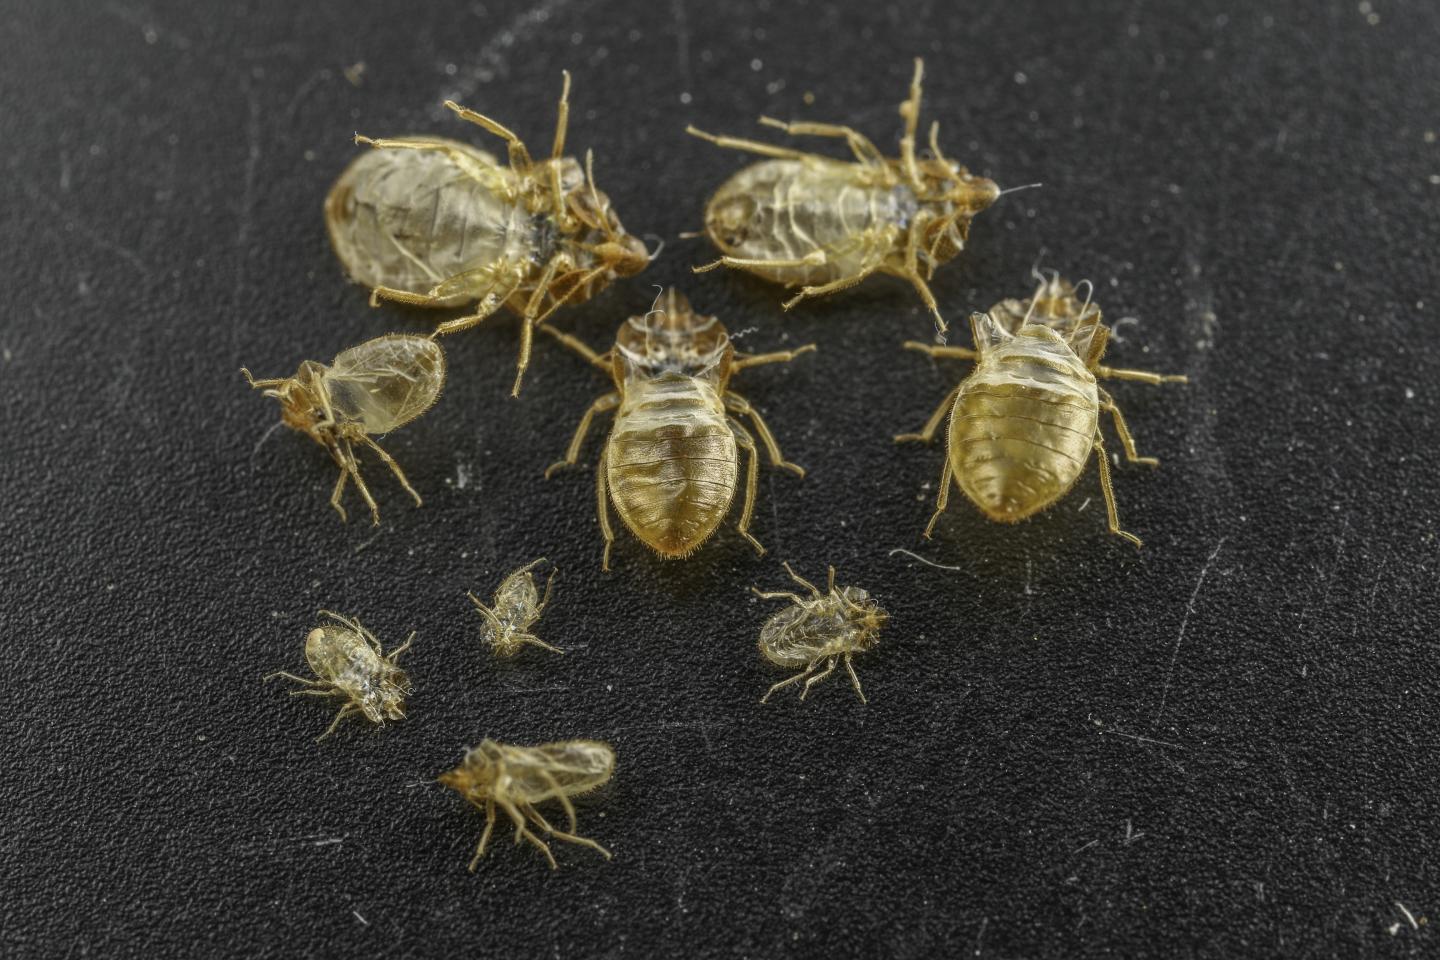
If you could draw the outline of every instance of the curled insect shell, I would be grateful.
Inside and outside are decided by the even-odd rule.
[[[765,592],[752,588],[759,598],[789,600],[791,605],[773,614],[761,628],[758,645],[762,657],[773,664],[800,672],[773,685],[762,698],[762,703],[780,688],[805,681],[801,699],[805,699],[811,687],[827,678],[840,663],[844,664],[856,693],[862,702],[867,702],[851,661],[854,654],[867,652],[877,646],[879,633],[889,618],[864,588],[849,586],[837,588],[834,567],[829,567],[828,590],[824,593],[800,576],[786,563],[785,568],[793,580],[808,592],[808,597],[792,592]]]

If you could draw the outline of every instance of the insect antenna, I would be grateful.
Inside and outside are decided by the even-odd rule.
[[[1012,193],[1034,188],[1038,188],[1043,187],[1044,183],[1036,182],[1003,189],[996,194],[996,199],[1002,196]]]
[[[585,167],[587,184],[591,197],[592,202],[599,216],[601,228],[609,241],[617,241],[617,235],[611,224],[608,215],[608,202],[602,204],[593,172],[593,150],[587,149]]]

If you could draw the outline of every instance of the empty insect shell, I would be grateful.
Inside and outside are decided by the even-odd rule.
[[[801,291],[783,305],[787,310],[805,298],[822,296],[854,286],[877,272],[909,280],[944,331],[945,323],[927,283],[936,267],[956,257],[964,248],[971,220],[1002,194],[996,184],[947,159],[938,146],[938,123],[930,127],[931,157],[917,157],[915,148],[921,98],[922,62],[917,58],[908,99],[899,106],[905,125],[898,158],[887,158],[864,134],[843,125],[808,122],[786,123],[763,116],[760,122],[791,134],[843,138],[854,155],[854,163],[746,139],[711,135],[690,127],[690,133],[714,143],[771,158],[742,169],[716,191],[705,209],[705,231],[723,256],[697,269],[697,273],[727,265]]]
[[[294,377],[256,380],[246,368],[241,371],[251,386],[280,401],[282,423],[305,434],[327,450],[340,470],[330,501],[343,520],[348,517],[341,500],[347,481],[352,479],[371,512],[373,523],[379,524],[379,509],[361,474],[353,445],[369,446],[391,470],[418,506],[422,502],[396,461],[372,439],[373,435],[385,434],[418,417],[433,405],[445,384],[445,355],[437,343],[423,336],[385,335],[340,352],[329,366],[313,361],[303,361]]]
[[[837,589],[835,567],[829,567],[827,592],[823,594],[785,563],[784,567],[794,581],[809,592],[809,598],[790,592],[764,592],[752,587],[753,592],[761,598],[790,600],[792,605],[772,615],[761,628],[758,650],[765,659],[779,666],[802,671],[773,685],[762,698],[762,704],[779,689],[804,680],[803,701],[813,685],[826,679],[842,661],[861,703],[867,702],[852,663],[853,654],[866,652],[874,648],[888,616],[863,588],[848,586]],[[823,671],[815,672],[823,664]]]
[[[404,720],[404,701],[411,689],[409,678],[396,664],[399,655],[410,647],[415,636],[413,631],[405,642],[387,654],[383,652],[380,641],[356,620],[330,611],[320,611],[320,615],[331,620],[311,630],[305,641],[305,656],[317,679],[308,679],[283,671],[266,675],[265,680],[279,677],[301,684],[305,688],[292,691],[292,696],[304,695],[325,697],[338,696],[345,701],[329,727],[316,740],[323,739],[331,734],[343,718],[353,713],[360,713],[375,724],[383,725],[387,720]]]
[[[486,825],[469,868],[473,872],[487,849],[497,820],[497,808],[515,824],[516,842],[526,839],[542,852],[553,870],[558,867],[550,847],[528,828],[532,825],[558,840],[589,846],[609,859],[612,854],[593,840],[578,835],[573,798],[596,789],[611,779],[615,764],[614,752],[607,743],[588,740],[571,740],[530,747],[509,745],[486,739],[467,753],[458,767],[438,777],[439,782],[457,791],[469,802],[486,813]],[[548,800],[558,801],[566,814],[569,830],[561,830],[551,825],[534,807]]]
[[[1097,385],[1097,378],[1136,380],[1148,383],[1187,382],[1185,377],[1114,368],[1099,364],[1109,336],[1098,307],[1088,297],[1081,302],[1075,287],[1056,276],[1041,278],[1035,294],[1027,301],[1004,300],[988,313],[971,315],[974,349],[907,342],[906,347],[938,358],[975,359],[975,370],[944,399],[919,433],[896,436],[896,441],[932,441],[948,411],[947,451],[934,513],[924,533],[927,539],[947,506],[952,480],[990,520],[1015,523],[1050,507],[1072,488],[1094,451],[1110,531],[1139,547],[1142,541],[1120,528],[1099,418],[1102,412],[1111,414],[1127,461],[1157,466],[1155,458],[1139,456],[1127,424],[1110,393]]]
[[[543,557],[510,573],[496,590],[492,607],[488,607],[472,593],[467,594],[485,621],[483,638],[497,657],[509,658],[518,653],[522,647],[528,644],[559,654],[565,652],[541,640],[529,631],[531,626],[539,620],[550,599],[556,571],[552,568],[546,582],[543,599],[537,588],[533,569],[548,562]]]
[[[606,502],[612,500],[624,523],[637,537],[665,558],[689,556],[713,534],[731,507],[738,486],[741,450],[747,452],[745,494],[738,530],[760,554],[764,549],[749,532],[759,466],[755,438],[737,418],[749,417],[773,464],[803,477],[803,468],[785,461],[764,419],[745,399],[729,388],[732,374],[748,367],[785,361],[816,348],[811,344],[792,350],[761,354],[738,354],[718,318],[697,314],[684,296],[672,288],[659,295],[652,310],[623,324],[611,349],[601,356],[574,337],[543,327],[611,377],[615,389],[594,401],[582,418],[564,459],[550,466],[547,475],[577,462],[594,415],[614,410],[616,416],[597,471],[597,508],[605,546],[602,564],[607,570],[614,537]]]
[[[517,394],[530,356],[533,327],[565,303],[581,302],[597,294],[615,279],[641,272],[651,259],[640,240],[626,233],[608,198],[595,186],[592,156],[587,152],[584,166],[564,153],[569,111],[569,72],[565,74],[551,156],[537,162],[517,135],[491,118],[449,102],[445,105],[458,115],[507,141],[508,165],[469,145],[435,136],[380,139],[356,136],[357,142],[377,148],[358,157],[335,183],[325,203],[325,217],[334,250],[353,279],[373,288],[372,305],[382,298],[430,308],[474,304],[473,313],[439,324],[438,333],[447,334],[473,327],[506,305],[524,319],[513,393]]]

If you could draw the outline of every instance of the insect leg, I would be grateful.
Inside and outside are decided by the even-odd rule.
[[[791,471],[800,477],[805,477],[805,469],[784,459],[772,434],[761,415],[740,395],[727,391],[724,397],[725,406],[735,413],[749,416],[774,466]]]
[[[552,869],[558,869],[558,865],[548,845],[529,830],[521,813],[513,804],[506,802],[501,804],[515,825],[516,831],[516,845],[523,839],[528,840],[540,849],[547,859]]]
[[[1106,505],[1108,528],[1111,533],[1122,537],[1138,548],[1142,546],[1142,541],[1134,535],[1120,528],[1109,468],[1108,458],[1102,438],[1097,430],[1094,446],[1094,450],[1097,458],[1102,491]]]
[[[775,158],[799,160],[815,156],[814,154],[752,140],[727,136],[719,136],[702,131],[691,125],[686,127],[687,133],[725,148],[741,150]]]
[[[941,313],[925,278],[921,276],[918,265],[919,235],[922,221],[918,219],[912,223],[907,237],[905,267],[898,274],[911,282],[927,307],[935,317],[938,332],[943,334],[948,330],[948,326]],[[933,263],[929,270],[933,274]]]
[[[915,141],[922,95],[923,59],[916,57],[909,96],[899,107],[899,111],[905,122],[905,128],[900,144],[902,166],[912,186],[918,190],[923,188],[915,159]]]
[[[925,443],[929,443],[933,441],[935,434],[944,420],[964,382],[955,387],[944,397],[920,432],[896,435],[893,440],[898,443],[914,441]]]
[[[1153,466],[1159,466],[1159,459],[1152,457],[1142,457],[1138,455],[1133,436],[1121,411],[1107,391],[1101,389],[1099,393],[1101,404],[1101,409],[1110,413],[1121,441],[1123,450],[1128,461]]]
[[[372,514],[372,525],[379,525],[380,520],[378,507],[362,477],[349,440],[345,439],[343,443],[343,454],[349,470],[359,491]]]
[[[251,373],[247,368],[242,367],[240,371],[252,388],[259,389],[267,389],[277,387],[287,382],[290,378],[255,379]]]
[[[602,559],[602,571],[609,571],[610,553],[615,537],[608,515],[607,496],[604,464],[602,455],[602,462],[596,468],[597,486],[597,517],[605,544]]]
[[[564,655],[565,651],[541,640],[533,634],[527,633],[516,634],[515,639],[520,643],[534,645],[556,654]]]
[[[953,474],[953,468],[947,451],[943,468],[934,512],[924,532],[924,539],[930,539],[934,528],[947,508]]]
[[[905,341],[902,345],[904,349],[922,352],[935,359],[961,359],[978,360],[979,354],[974,350],[969,348],[929,344],[917,341]]]
[[[331,505],[340,515],[343,522],[348,522],[348,515],[342,503],[342,495],[349,478],[349,471],[342,465],[330,498]]]
[[[552,567],[551,571],[547,579],[543,596],[541,601],[535,611],[535,619],[538,620],[551,599],[554,580],[558,573],[558,569]],[[544,557],[539,560],[535,561],[535,565],[544,561]]]
[[[838,596],[836,589],[836,571],[834,565],[828,566],[828,581],[827,586],[829,594]]]
[[[334,687],[334,689],[318,690],[313,689],[297,690],[290,691],[290,696],[307,695],[327,697],[339,694],[343,695],[344,691]]]
[[[768,260],[723,256],[710,263],[692,267],[692,273],[704,273],[722,266],[744,269],[751,268],[770,268],[783,269],[800,267],[823,266],[828,261],[823,250],[815,250],[801,258]]]
[[[544,476],[548,480],[557,470],[574,466],[577,462],[587,435],[595,415],[615,409],[620,403],[620,397],[618,393],[613,392],[596,399],[586,411],[581,420],[563,459],[552,464],[546,470]]]
[[[795,296],[782,303],[782,308],[788,311],[803,299],[825,295],[857,285],[874,273],[877,266],[866,266],[856,273],[849,276],[840,278],[820,285],[802,287]]]
[[[1093,372],[1096,377],[1103,378],[1139,381],[1155,385],[1169,382],[1178,383],[1188,383],[1188,377],[1184,375],[1163,375],[1145,371],[1114,368],[1102,365],[1094,367]]]
[[[847,126],[826,123],[808,122],[786,122],[763,115],[758,121],[763,125],[779,129],[793,136],[810,135],[845,139],[852,152],[860,163],[888,169],[888,165],[884,156],[872,141],[863,134]]]
[[[481,183],[491,182],[494,178],[487,175],[484,169],[476,164],[473,157],[447,143],[414,138],[388,138],[374,139],[356,134],[355,143],[381,149],[403,149],[440,152],[446,154],[447,158],[466,174]]]
[[[800,699],[804,701],[808,695],[811,687],[815,684],[823,681],[833,672],[836,666],[836,657],[832,656],[828,658],[825,670],[809,678],[806,682],[802,691]]]
[[[310,686],[328,686],[328,682],[316,679],[309,679],[298,676],[285,671],[276,671],[264,676],[262,680],[267,682],[276,678],[282,678],[287,680],[304,684]]]
[[[758,540],[748,532],[753,513],[758,475],[758,451],[750,434],[740,423],[732,418],[730,421],[732,430],[740,446],[748,452],[745,496],[738,530],[756,550],[758,555],[763,555],[765,550]]]
[[[537,326],[542,330],[556,339],[562,344],[580,355],[589,363],[602,369],[608,374],[611,368],[604,355],[597,353],[584,342],[545,323],[537,321]]]
[[[774,692],[783,688],[799,682],[811,674],[815,669],[819,661],[812,662],[805,670],[777,683],[773,684],[762,697],[760,703],[765,703]]]
[[[580,836],[574,833],[575,826],[573,812],[571,816],[571,832],[562,831],[555,828],[532,806],[525,804],[525,811],[537,824],[548,833],[558,839],[593,848],[607,859],[613,859],[612,854],[605,848],[594,840]]]
[[[399,655],[410,648],[416,635],[416,631],[412,631],[404,643],[392,650],[385,658],[392,664],[396,663]]]
[[[462,119],[476,124],[506,141],[510,165],[517,174],[526,175],[532,170],[533,162],[529,153],[522,140],[513,132],[503,125],[484,115],[460,106],[453,101],[447,100],[444,105],[453,111]]]
[[[795,571],[788,561],[783,561],[782,565],[789,575],[796,583],[810,591],[817,600],[823,596],[815,585],[799,575]]]
[[[771,363],[782,362],[788,362],[805,353],[813,352],[818,349],[816,345],[812,343],[790,350],[759,354],[739,354],[732,363],[731,370],[735,371]]]
[[[316,738],[316,742],[323,740],[332,734],[342,720],[351,713],[359,711],[353,703],[346,703],[338,712],[325,732]]]
[[[476,852],[469,865],[470,872],[474,872],[484,854],[492,835],[496,820],[494,800],[486,800],[486,825],[477,847]]]
[[[858,697],[862,703],[869,703],[863,692],[857,675],[853,667],[852,656],[848,651],[844,656],[844,663],[854,688]]]
[[[764,599],[785,599],[790,601],[803,608],[806,603],[802,598],[793,592],[783,591],[761,591],[752,585],[752,592],[758,597]]]
[[[519,395],[524,373],[528,367],[532,350],[533,332],[543,299],[557,272],[563,264],[568,262],[568,256],[562,253],[552,256],[546,264],[522,313],[521,343],[517,363],[517,372],[512,391],[512,398]],[[562,299],[545,312],[546,317],[558,307]]]
[[[413,498],[417,506],[422,505],[422,499],[410,484],[399,464],[376,442],[367,435],[361,433],[357,438],[372,449],[391,470],[402,486]]]

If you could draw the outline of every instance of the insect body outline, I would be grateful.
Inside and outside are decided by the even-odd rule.
[[[530,627],[540,619],[550,600],[556,572],[553,566],[546,580],[543,599],[537,589],[532,571],[549,561],[542,557],[508,574],[494,593],[493,606],[488,606],[471,592],[467,595],[486,622],[485,640],[497,657],[514,657],[524,645],[533,645],[557,654],[564,654],[563,650],[541,640],[530,632]]]
[[[341,175],[326,200],[325,215],[333,247],[352,278],[372,287],[371,305],[385,299],[424,307],[450,307],[474,302],[473,313],[438,324],[436,334],[450,334],[478,325],[505,305],[522,317],[520,349],[512,394],[517,396],[530,358],[533,328],[565,303],[589,300],[616,278],[640,273],[651,259],[641,241],[627,233],[594,179],[592,154],[587,152],[584,167],[564,152],[569,113],[570,74],[565,71],[551,155],[537,162],[517,134],[489,117],[447,100],[447,109],[506,141],[508,167],[486,152],[450,139],[424,136],[374,139],[356,134],[356,143],[376,148],[358,157]]]
[[[739,479],[740,453],[746,453],[745,493],[738,530],[760,554],[764,549],[749,530],[754,507],[759,455],[755,439],[738,417],[748,416],[773,465],[803,476],[804,469],[785,460],[762,415],[729,386],[732,375],[745,368],[789,360],[815,349],[813,343],[791,350],[762,354],[738,354],[718,318],[696,314],[683,294],[672,288],[662,292],[651,312],[624,322],[613,347],[602,356],[574,337],[546,325],[542,328],[611,376],[615,389],[595,400],[583,416],[565,456],[546,470],[546,477],[577,462],[594,416],[613,411],[616,415],[597,472],[597,512],[605,545],[601,568],[608,570],[614,535],[606,506],[611,500],[629,530],[663,557],[683,558],[705,543],[729,512]]]
[[[760,123],[792,134],[845,139],[855,159],[851,162],[748,139],[709,134],[692,126],[686,132],[718,145],[769,157],[738,172],[717,190],[705,207],[705,232],[723,256],[694,270],[703,272],[727,265],[800,290],[783,305],[788,310],[801,300],[847,289],[880,272],[910,281],[944,333],[946,324],[928,284],[936,267],[956,257],[964,249],[971,220],[1003,193],[996,184],[947,159],[938,145],[938,122],[930,125],[930,156],[916,157],[916,142],[924,64],[917,57],[908,99],[899,106],[905,124],[898,158],[887,158],[864,134],[844,125],[808,122],[787,123],[763,116]]]
[[[863,588],[848,586],[837,589],[835,566],[828,567],[828,587],[825,593],[796,573],[787,561],[783,566],[793,581],[810,592],[807,598],[793,592],[751,590],[759,598],[789,600],[793,604],[769,617],[761,629],[758,645],[763,658],[776,665],[799,670],[796,674],[771,686],[759,702],[765,703],[777,690],[805,680],[800,699],[804,700],[813,686],[829,677],[839,663],[843,663],[861,703],[868,703],[852,663],[852,655],[872,650],[878,642],[878,634],[888,620],[888,615]],[[824,663],[825,670],[815,672]]]
[[[270,674],[263,679],[283,678],[303,685],[303,689],[290,691],[292,696],[341,696],[346,701],[318,741],[327,738],[347,715],[358,712],[377,725],[405,718],[405,699],[411,691],[411,684],[407,674],[397,666],[398,657],[410,647],[416,635],[413,631],[402,645],[385,654],[379,640],[357,620],[323,609],[319,614],[332,620],[311,630],[305,641],[305,656],[317,679],[311,680],[281,670]]]
[[[990,520],[1013,524],[1048,508],[1070,490],[1094,452],[1107,513],[1108,530],[1139,547],[1141,540],[1120,527],[1100,421],[1102,412],[1111,416],[1128,462],[1156,466],[1158,459],[1139,456],[1126,421],[1114,399],[1096,380],[1107,378],[1155,383],[1188,383],[1187,377],[1108,367],[1100,363],[1109,337],[1098,306],[1077,296],[1077,288],[1056,275],[1041,279],[1034,295],[1026,301],[1007,300],[971,317],[974,349],[906,342],[904,346],[936,358],[975,359],[975,369],[946,396],[919,433],[897,435],[896,441],[931,442],[948,414],[947,447],[935,509],[924,533],[928,539],[948,505],[952,480]]]
[[[446,367],[443,349],[429,337],[391,333],[340,352],[330,365],[304,360],[293,378],[256,379],[245,367],[240,371],[251,387],[280,402],[282,422],[325,447],[340,471],[329,501],[344,522],[349,519],[341,500],[347,483],[352,479],[371,513],[373,525],[379,525],[379,509],[361,473],[354,449],[356,443],[374,450],[419,507],[423,502],[396,461],[371,437],[387,433],[419,417],[435,403],[444,385]]]

